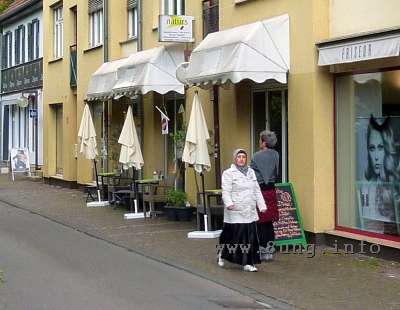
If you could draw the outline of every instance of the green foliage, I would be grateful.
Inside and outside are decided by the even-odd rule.
[[[4,12],[13,1],[14,0],[2,0],[4,1],[0,1],[0,14]]]
[[[167,202],[168,206],[171,206],[184,207],[187,200],[187,194],[184,192],[180,190],[179,190],[171,189],[173,190],[169,190],[167,194]]]
[[[184,140],[185,142],[186,134],[186,125],[184,124],[182,128],[183,129],[179,129],[174,133],[170,133],[169,135],[172,139],[176,145],[183,144]]]

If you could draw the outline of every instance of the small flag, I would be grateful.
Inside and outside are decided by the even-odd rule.
[[[161,125],[162,135],[167,135],[169,133],[168,126],[168,121],[169,119],[163,114],[161,114]]]

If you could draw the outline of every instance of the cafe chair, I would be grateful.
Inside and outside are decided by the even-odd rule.
[[[169,190],[174,189],[175,178],[176,174],[170,174],[168,178],[165,180],[164,184],[142,184],[143,197],[142,201],[143,211],[146,215],[146,204],[149,204],[150,217],[155,217],[161,213],[155,211],[155,203],[167,203],[167,194]]]

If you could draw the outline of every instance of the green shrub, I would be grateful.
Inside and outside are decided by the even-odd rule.
[[[167,205],[170,206],[184,207],[187,200],[187,195],[185,192],[178,190],[173,190],[175,189],[168,191],[167,196]]]

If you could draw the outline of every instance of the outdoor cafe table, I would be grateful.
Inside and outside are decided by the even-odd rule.
[[[220,200],[222,196],[222,189],[213,189],[209,190],[205,190],[207,214],[208,215],[207,220],[209,229],[212,229],[212,214],[216,215],[223,214],[224,207],[223,204],[220,204]],[[204,214],[204,206],[201,205],[197,207],[197,222],[198,230],[200,230],[200,213]],[[211,205],[210,201],[212,196],[217,198],[217,204],[212,206]]]
[[[107,185],[109,185],[108,180],[110,178],[112,178],[116,176],[117,174],[114,172],[101,172],[103,173],[98,173],[98,176],[101,177],[102,196],[104,200],[105,199],[109,200],[108,193],[105,188],[104,178],[108,179],[107,180]],[[105,196],[107,192],[107,197],[105,197]]]
[[[143,189],[143,185],[147,185],[151,184],[158,185],[160,181],[159,179],[151,178],[147,178],[145,179],[136,180],[134,181],[135,185],[135,192],[137,193],[136,198],[135,204],[138,205],[139,203],[139,187],[141,184]],[[143,205],[143,208],[144,218],[146,218],[146,215],[144,203],[142,201]],[[143,192],[142,193],[143,195]]]

